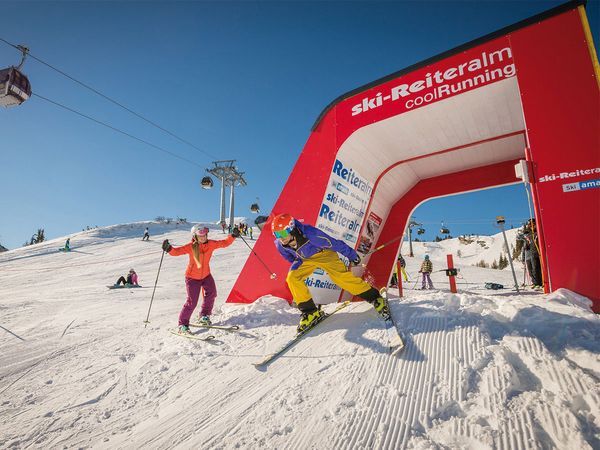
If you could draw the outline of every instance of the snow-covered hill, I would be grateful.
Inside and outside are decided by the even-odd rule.
[[[391,308],[407,341],[407,349],[397,357],[388,356],[383,325],[367,303],[356,303],[327,321],[283,357],[261,372],[250,365],[293,335],[299,313],[279,298],[266,297],[250,305],[223,304],[249,252],[242,241],[215,253],[211,265],[219,290],[214,320],[243,327],[239,333],[215,332],[214,342],[190,341],[170,334],[185,298],[184,273],[187,257],[164,256],[148,327],[144,325],[161,256],[160,242],[167,237],[177,246],[189,241],[189,225],[150,225],[151,242],[141,242],[145,222],[89,230],[71,236],[72,253],[57,252],[65,238],[3,253],[0,258],[0,448],[196,448],[341,449],[352,448],[479,449],[600,448],[600,318],[590,312],[588,300],[564,289],[547,296],[530,290],[521,295],[509,290],[489,291],[482,288],[486,280],[512,285],[510,270],[481,269],[470,264],[499,258],[502,235],[486,238],[488,250],[477,244],[471,248],[452,240],[436,243],[414,243],[415,258],[406,258],[412,280],[405,285],[405,298],[391,298]],[[460,273],[459,294],[449,294],[444,273],[434,274],[435,292],[411,289],[424,253],[430,254],[436,270],[445,267],[445,253],[461,248],[462,258],[456,258]],[[115,290],[105,288],[134,266],[144,288]],[[212,239],[225,237],[213,224]]]

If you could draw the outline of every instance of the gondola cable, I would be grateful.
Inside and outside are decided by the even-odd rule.
[[[73,109],[69,107],[47,98],[37,93],[33,93],[32,96],[35,96],[48,102],[55,105],[74,113],[78,115],[126,136],[143,143],[149,146],[186,162],[194,165],[198,167],[203,168],[202,166],[192,161],[163,148],[131,134],[99,120]]]
[[[159,125],[127,107],[90,86],[80,81],[61,70],[44,61],[28,52],[28,56],[33,59],[66,77],[76,83],[100,96],[150,124],[175,138],[199,151],[213,159],[219,159],[217,157],[198,147],[192,143],[178,136],[172,132]],[[22,46],[15,45],[0,37],[0,40],[9,45],[22,52]]]

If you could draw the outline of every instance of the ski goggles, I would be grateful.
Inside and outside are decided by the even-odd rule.
[[[205,236],[208,234],[209,230],[207,227],[204,227],[197,230],[196,229],[195,235],[200,236]]]
[[[273,231],[274,236],[277,238],[288,238],[286,237],[290,236],[290,232],[286,229],[281,229],[283,230],[279,230]]]

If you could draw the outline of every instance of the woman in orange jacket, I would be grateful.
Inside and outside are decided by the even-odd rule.
[[[189,262],[185,274],[187,297],[179,316],[179,333],[189,333],[189,323],[193,312],[197,305],[201,289],[205,289],[202,303],[200,324],[211,325],[210,318],[217,292],[215,282],[210,272],[209,262],[214,250],[227,247],[239,236],[239,230],[235,229],[226,239],[217,241],[208,239],[209,228],[196,225],[191,229],[192,237],[191,242],[181,247],[173,247],[166,239],[162,245],[163,250],[173,256],[189,255]]]

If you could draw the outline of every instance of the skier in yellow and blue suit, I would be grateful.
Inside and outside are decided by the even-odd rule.
[[[270,227],[275,237],[275,244],[279,252],[284,258],[292,263],[286,279],[294,300],[302,314],[298,328],[299,333],[323,318],[324,314],[315,304],[305,281],[317,268],[325,270],[335,284],[354,295],[362,298],[373,305],[377,312],[385,318],[389,317],[389,310],[385,301],[380,295],[379,291],[351,272],[340,259],[337,252],[348,258],[352,264],[359,265],[361,260],[356,251],[343,242],[332,237],[312,226],[301,223],[288,214],[282,214],[275,216]]]

